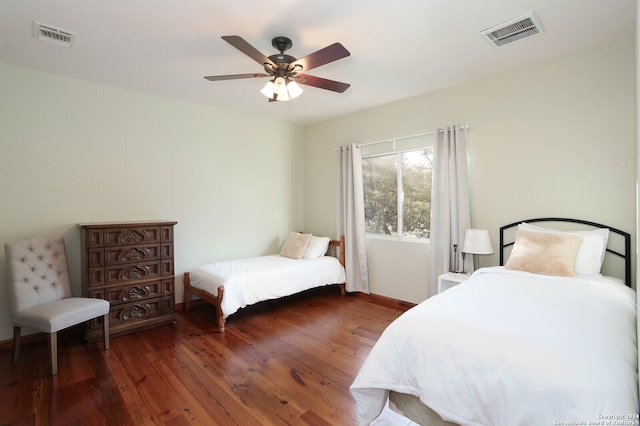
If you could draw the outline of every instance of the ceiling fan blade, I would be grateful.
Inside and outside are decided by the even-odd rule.
[[[234,35],[229,36],[222,36],[222,39],[230,44],[260,64],[264,66],[265,63],[271,64],[275,66],[271,60],[242,38],[242,37]]]
[[[204,78],[210,81],[214,81],[231,80],[236,79],[255,78],[270,77],[270,74],[260,73],[248,73],[246,74],[221,75],[215,76],[205,76]]]
[[[350,52],[340,43],[335,43],[333,44],[306,56],[294,62],[294,64],[299,64],[303,66],[302,70],[306,72],[312,69],[348,56],[350,56]]]
[[[311,86],[340,93],[342,93],[347,90],[350,86],[350,84],[304,74],[300,74],[295,77],[295,81],[300,84]]]

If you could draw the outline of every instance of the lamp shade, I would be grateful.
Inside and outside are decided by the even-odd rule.
[[[262,94],[269,98],[273,98],[274,90],[274,86],[272,81],[268,81],[261,91]]]
[[[462,252],[473,254],[494,254],[493,249],[488,230],[478,229],[466,229],[465,236]]]
[[[295,81],[291,80],[287,83],[287,87],[289,94],[289,98],[293,99],[297,98],[303,91],[300,87]]]

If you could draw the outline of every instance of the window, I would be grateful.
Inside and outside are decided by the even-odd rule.
[[[430,234],[432,168],[433,148],[424,148],[386,154],[380,154],[364,156],[362,160],[364,195],[365,223],[366,232],[370,234],[386,235],[403,238],[429,238]]]

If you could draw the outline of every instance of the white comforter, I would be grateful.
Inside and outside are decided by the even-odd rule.
[[[224,286],[224,294],[221,307],[225,318],[241,308],[261,301],[279,298],[297,293],[312,288],[332,284],[344,283],[346,279],[344,269],[335,257],[327,256],[311,259],[304,259],[296,260],[278,255],[273,255],[219,262],[201,266],[190,272],[190,285],[216,295],[218,286]]]
[[[632,416],[626,419],[638,424],[638,388],[636,329],[636,300],[634,291],[617,282],[543,276],[496,267],[480,269],[467,281],[428,300],[406,312],[389,326],[371,351],[351,387],[351,392],[356,401],[359,424],[366,425],[380,413],[391,390],[414,395],[446,420],[465,425],[509,425],[602,424],[614,416]]]

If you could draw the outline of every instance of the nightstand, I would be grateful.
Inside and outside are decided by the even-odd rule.
[[[448,289],[468,279],[471,274],[465,273],[448,272],[443,274],[438,277],[438,294],[439,294]]]

